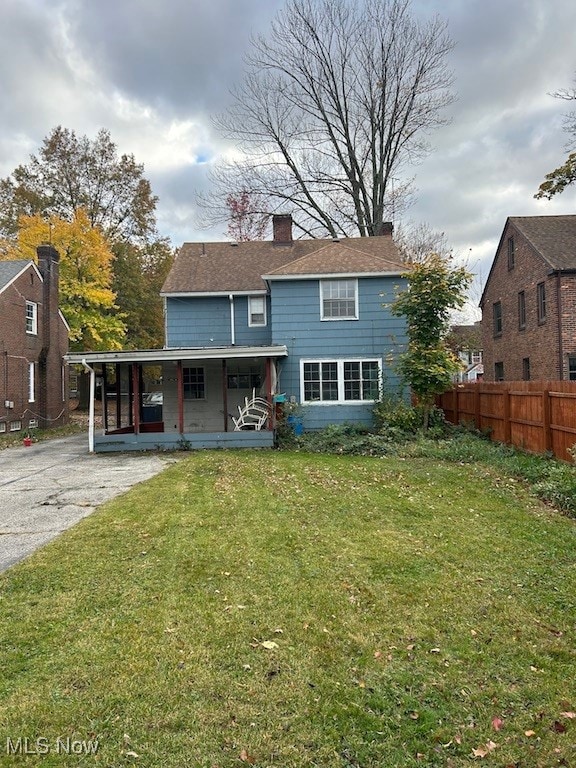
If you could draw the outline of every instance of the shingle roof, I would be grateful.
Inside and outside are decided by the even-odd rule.
[[[373,272],[397,274],[406,270],[391,236],[385,235],[379,237],[361,238],[344,238],[337,242],[327,239],[296,240],[289,244],[279,244],[272,241],[254,241],[235,244],[228,242],[206,243],[184,243],[177,254],[172,268],[162,288],[161,294],[260,291],[267,290],[261,275],[335,274]]]
[[[558,215],[556,216],[539,216],[509,217],[509,220],[531,244],[553,270],[569,270],[576,269],[576,215]]]
[[[32,263],[30,260],[10,260],[8,261],[0,261],[0,290],[4,289],[13,279],[17,277],[20,272]]]

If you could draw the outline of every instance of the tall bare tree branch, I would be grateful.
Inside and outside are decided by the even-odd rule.
[[[412,17],[409,0],[290,0],[277,16],[267,35],[253,38],[245,78],[235,91],[232,107],[215,120],[223,135],[234,142],[241,155],[235,161],[222,163],[212,172],[213,192],[199,200],[207,212],[207,224],[227,219],[226,196],[248,190],[262,212],[296,212],[303,231],[318,235],[377,235],[384,220],[400,213],[409,202],[412,192],[406,178],[406,168],[428,152],[428,133],[445,122],[444,108],[452,102],[452,78],[446,59],[453,46],[445,22],[437,17],[424,24]]]

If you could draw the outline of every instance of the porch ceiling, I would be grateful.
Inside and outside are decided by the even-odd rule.
[[[69,364],[96,363],[157,363],[182,360],[199,360],[224,359],[285,357],[288,353],[285,345],[249,347],[251,346],[187,348],[171,348],[151,350],[110,351],[69,353],[64,357]]]

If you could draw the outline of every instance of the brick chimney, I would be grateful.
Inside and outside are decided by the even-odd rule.
[[[279,245],[291,245],[293,241],[292,232],[292,214],[276,214],[272,216],[273,230],[273,243]]]
[[[43,334],[42,347],[48,351],[50,345],[52,324],[58,322],[57,318],[59,302],[59,252],[51,245],[43,244],[37,247],[38,267],[43,279],[43,301],[42,314]]]
[[[58,312],[59,308],[59,252],[51,245],[43,244],[37,247],[38,267],[43,279],[41,318],[38,329],[41,334],[41,348],[38,359],[39,373],[38,411],[40,427],[52,426],[58,414],[62,412],[61,386],[59,384],[62,374],[62,362],[60,353],[59,322]]]

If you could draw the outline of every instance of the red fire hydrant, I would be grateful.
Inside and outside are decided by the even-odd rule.
[[[30,436],[26,436],[23,441],[24,445],[24,446],[28,447],[32,445],[32,439]]]

